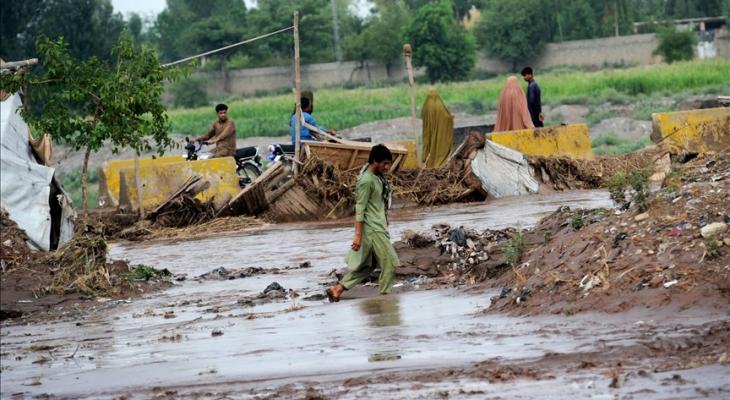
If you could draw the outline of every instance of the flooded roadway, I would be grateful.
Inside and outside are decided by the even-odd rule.
[[[450,290],[415,291],[380,297],[366,296],[334,304],[302,300],[306,296],[322,292],[329,271],[340,267],[352,234],[352,227],[339,223],[278,225],[241,233],[189,241],[165,241],[140,244],[118,244],[112,247],[111,256],[168,269],[175,274],[187,274],[188,279],[161,293],[154,293],[132,302],[106,302],[76,318],[30,325],[4,324],[2,328],[2,398],[30,398],[44,394],[73,398],[151,397],[152,388],[172,388],[196,398],[195,387],[212,387],[232,398],[248,398],[287,383],[325,381],[342,376],[355,376],[371,372],[398,371],[467,365],[481,360],[526,360],[549,354],[595,351],[608,345],[627,345],[646,338],[685,335],[707,322],[727,319],[727,315],[668,314],[659,319],[639,311],[620,315],[545,316],[527,319],[477,314],[488,306],[492,293],[465,294]],[[400,210],[393,215],[392,234],[396,240],[405,229],[424,230],[439,222],[476,229],[531,226],[542,216],[561,206],[593,208],[611,206],[606,192],[570,192],[553,195],[504,199],[486,204],[459,205],[415,210]],[[239,299],[259,293],[273,280],[299,293],[300,297],[251,306],[238,303]],[[198,280],[191,279],[218,267],[233,269],[253,267],[281,270],[236,280]],[[704,371],[704,376],[721,386],[726,369]],[[396,397],[386,384],[379,395],[367,393],[352,396]],[[313,268],[282,270],[309,260]],[[525,393],[540,393],[545,389],[535,382]],[[604,385],[600,390],[592,388],[584,393],[597,394],[610,393]]]

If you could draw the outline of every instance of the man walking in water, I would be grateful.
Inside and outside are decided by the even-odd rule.
[[[379,288],[380,294],[389,294],[392,288],[396,269],[400,264],[397,254],[391,243],[388,228],[387,211],[390,205],[390,189],[384,175],[392,165],[392,154],[386,146],[379,144],[371,149],[367,167],[358,179],[355,212],[356,210],[355,236],[351,246],[351,250],[347,256],[348,272],[339,283],[327,289],[328,298],[332,302],[338,301],[344,291],[349,289],[366,279],[376,267],[380,267]]]
[[[527,99],[528,109],[534,126],[538,128],[543,126],[544,116],[541,109],[541,93],[540,88],[533,76],[533,69],[530,67],[526,67],[522,70],[521,74],[526,82],[528,82],[527,95]]]

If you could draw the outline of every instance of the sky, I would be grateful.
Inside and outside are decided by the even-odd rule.
[[[165,8],[166,2],[165,0],[111,0],[115,11],[120,12],[125,16],[129,13],[134,12],[138,13],[143,16],[155,16]],[[369,8],[366,1],[362,0],[357,0],[355,5],[357,14],[365,14]],[[257,0],[244,0],[248,7],[255,6]]]

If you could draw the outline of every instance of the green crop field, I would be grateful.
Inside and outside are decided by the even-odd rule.
[[[669,97],[696,94],[719,93],[730,89],[730,59],[695,61],[592,72],[558,69],[538,76],[544,104],[578,104],[595,105],[608,102],[622,104],[641,101],[653,96]],[[408,87],[403,84],[385,88],[333,89],[317,90],[315,94],[315,117],[320,125],[337,130],[351,127],[364,123],[409,115]],[[294,103],[291,95],[279,95],[268,97],[236,100],[229,103],[229,114],[236,121],[238,137],[287,135],[289,119]],[[433,85],[418,85],[417,100],[419,105],[424,101],[429,88],[434,86],[449,107],[473,114],[479,114],[495,108],[498,97],[505,81],[505,75],[493,79]],[[197,135],[202,133],[216,117],[212,107],[189,109],[174,109],[169,112],[174,134]]]

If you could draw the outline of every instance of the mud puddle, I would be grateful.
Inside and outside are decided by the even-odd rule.
[[[303,299],[320,292],[330,270],[340,267],[352,233],[349,224],[299,224],[272,226],[243,234],[222,236],[187,242],[171,241],[112,246],[111,257],[153,265],[188,277],[171,289],[129,303],[121,302],[90,311],[82,317],[30,325],[2,324],[2,397],[33,397],[43,394],[81,398],[113,397],[121,393],[148,398],[153,388],[171,388],[199,398],[190,388],[214,385],[217,391],[266,392],[291,382],[324,380],[374,371],[399,371],[464,365],[486,359],[523,360],[555,353],[594,351],[609,343],[619,346],[655,336],[689,335],[699,325],[729,318],[725,315],[700,314],[631,315],[563,317],[555,316],[526,319],[480,315],[494,293],[467,294],[446,290],[405,293],[381,297],[351,299],[335,304]],[[611,206],[606,192],[571,192],[554,195],[504,199],[487,204],[441,207],[424,210],[400,210],[394,214],[392,233],[396,240],[405,229],[421,230],[442,222],[476,228],[527,227],[562,205],[591,208]],[[193,278],[217,268],[263,267],[267,273],[234,280],[197,280]],[[274,280],[299,296],[288,293],[273,301],[256,304],[239,301],[256,295]],[[284,270],[307,261],[313,263],[311,268]]]

